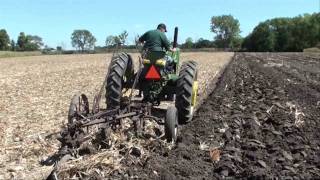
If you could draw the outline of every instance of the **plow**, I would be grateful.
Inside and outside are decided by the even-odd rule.
[[[46,160],[45,164],[54,164],[54,169],[47,179],[58,179],[58,168],[64,163],[81,155],[88,154],[95,149],[109,149],[112,145],[110,138],[111,133],[119,131],[125,126],[129,126],[128,130],[134,136],[138,138],[142,138],[146,137],[146,121],[151,121],[162,127],[162,132],[155,133],[153,139],[162,139],[167,142],[173,144],[177,141],[178,133],[178,126],[189,122],[192,118],[196,102],[198,86],[197,77],[198,71],[196,61],[187,61],[180,65],[180,49],[173,52],[153,52],[143,51],[139,57],[139,64],[137,72],[134,68],[133,58],[127,53],[123,52],[114,53],[108,71],[107,75],[99,91],[95,96],[91,107],[89,104],[88,97],[84,94],[75,94],[71,100],[68,115],[68,123],[61,131],[57,137],[61,144],[58,152]],[[177,48],[178,28],[176,27],[174,33],[173,47]],[[164,101],[169,101],[169,105],[165,110],[157,108]],[[101,107],[101,101],[105,91],[106,108]],[[166,111],[161,113],[158,111]]]

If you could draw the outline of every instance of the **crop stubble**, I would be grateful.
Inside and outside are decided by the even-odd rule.
[[[41,178],[42,175],[47,175],[48,167],[41,167],[38,162],[42,157],[55,152],[58,147],[58,143],[53,140],[48,141],[43,138],[53,132],[57,132],[66,122],[66,116],[70,100],[73,94],[80,92],[87,94],[91,103],[92,97],[99,89],[104,79],[111,56],[111,54],[97,54],[95,55],[72,55],[44,56],[0,59],[0,67],[1,71],[0,76],[0,137],[0,179],[10,177]],[[187,60],[196,60],[199,64],[199,77],[200,88],[199,92],[200,98],[206,95],[211,81],[223,66],[227,64],[233,55],[233,53],[183,53],[181,57],[182,61]],[[133,54],[134,60],[137,60],[138,54]]]

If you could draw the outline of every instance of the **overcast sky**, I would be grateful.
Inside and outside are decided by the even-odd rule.
[[[173,37],[173,28],[178,25],[180,32],[179,42],[184,42],[188,36],[195,40],[202,38],[212,40],[214,36],[210,31],[210,20],[212,16],[227,14],[231,14],[240,21],[241,35],[246,37],[258,23],[270,18],[279,17],[293,17],[301,14],[319,12],[320,6],[320,0],[186,0],[180,1],[164,0],[160,1],[142,0],[135,1],[129,0],[114,1],[100,0],[0,0],[0,29],[5,28],[12,39],[16,40],[19,33],[23,31],[27,34],[38,35],[43,38],[44,43],[52,47],[64,44],[67,49],[71,49],[70,36],[74,29],[87,29],[91,31],[97,39],[97,45],[103,45],[107,36],[117,34],[124,30],[129,31],[129,43],[134,42],[134,36],[150,29],[154,29],[160,21],[167,24],[169,38]]]

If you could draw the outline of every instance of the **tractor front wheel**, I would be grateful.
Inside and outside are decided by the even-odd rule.
[[[188,61],[184,63],[183,63],[180,70],[179,75],[177,82],[176,97],[175,105],[178,110],[179,124],[184,124],[191,120],[193,116],[194,110],[196,103],[197,95],[198,91],[197,72],[197,63],[194,61]]]

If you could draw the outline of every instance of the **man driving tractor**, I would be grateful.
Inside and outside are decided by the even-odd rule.
[[[157,29],[148,31],[142,35],[139,39],[139,42],[144,43],[143,49],[145,53],[143,58],[150,59],[158,59],[166,57],[165,58],[165,59],[170,62],[173,60],[169,56],[165,56],[167,50],[168,51],[175,51],[175,48],[170,48],[170,43],[167,38],[165,34],[166,31],[167,33],[166,25],[162,23],[157,26]]]

